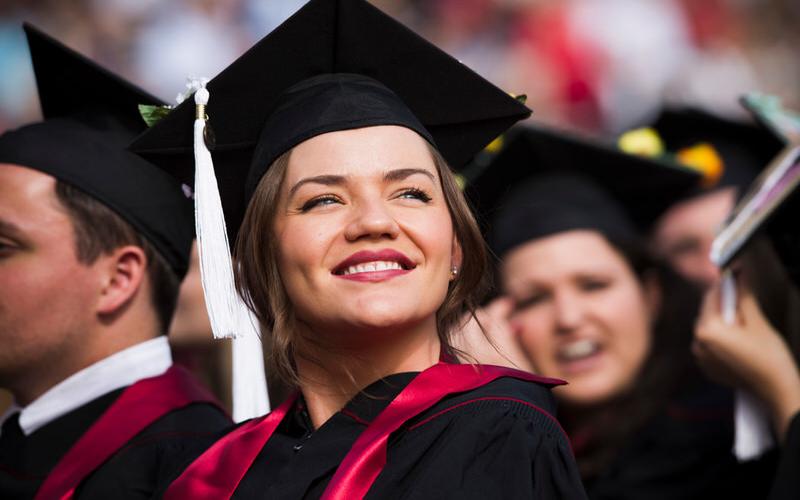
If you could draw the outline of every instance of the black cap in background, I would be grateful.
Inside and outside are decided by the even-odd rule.
[[[667,150],[672,153],[702,143],[708,143],[717,151],[723,163],[723,172],[718,182],[706,189],[713,189],[723,187],[736,187],[742,189],[751,183],[758,175],[777,155],[785,145],[779,138],[764,127],[750,121],[727,119],[697,108],[688,107],[684,108],[675,107],[664,109],[652,125],[664,142]]]
[[[574,229],[594,229],[611,238],[631,239],[644,235],[656,219],[675,201],[697,185],[700,175],[695,171],[672,163],[649,159],[625,153],[614,147],[564,131],[537,126],[517,128],[508,139],[508,144],[477,178],[467,180],[467,194],[476,209],[479,220],[484,226],[493,251],[500,257],[510,249],[527,241]]]
[[[14,164],[38,170],[74,186],[106,205],[134,227],[166,260],[181,278],[188,268],[194,232],[192,204],[177,180],[125,149],[129,142],[147,127],[138,111],[138,104],[161,105],[161,101],[74,51],[27,23],[24,27],[28,39],[44,120],[0,135],[0,163]]]
[[[207,125],[213,132],[212,152],[230,240],[235,238],[252,191],[273,160],[299,143],[321,133],[378,125],[399,125],[410,128],[435,145],[454,169],[462,168],[482,148],[518,120],[529,116],[530,111],[522,104],[364,0],[312,0],[208,83]],[[192,137],[195,103],[186,101],[133,143],[130,148],[189,184],[193,179]]]

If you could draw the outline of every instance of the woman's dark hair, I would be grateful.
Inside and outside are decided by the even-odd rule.
[[[672,395],[695,373],[690,352],[690,345],[700,299],[700,291],[673,271],[663,262],[658,260],[647,251],[644,242],[613,240],[606,238],[614,249],[622,256],[633,271],[642,286],[654,279],[660,290],[660,305],[652,326],[652,340],[649,352],[635,382],[627,392],[590,408],[578,408],[561,407],[559,414],[567,432],[571,437],[579,469],[583,478],[590,478],[601,473],[628,442],[655,414],[664,409]]]

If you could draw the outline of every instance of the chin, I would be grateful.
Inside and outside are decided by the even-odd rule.
[[[356,325],[361,329],[392,330],[405,327],[418,322],[421,320],[415,315],[405,314],[401,311],[397,311],[395,306],[394,310],[383,310],[363,311],[356,315],[352,316],[352,323]]]
[[[555,392],[556,397],[566,405],[580,407],[589,407],[603,404],[621,395],[624,391],[623,386],[605,379],[585,380],[574,379],[568,381],[569,385],[557,388]]]

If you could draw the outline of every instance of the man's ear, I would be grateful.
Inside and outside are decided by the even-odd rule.
[[[148,264],[146,255],[141,247],[130,245],[115,249],[111,254],[101,256],[95,264],[101,266],[103,280],[97,307],[97,313],[101,315],[113,315],[119,311],[132,300],[142,285]]]

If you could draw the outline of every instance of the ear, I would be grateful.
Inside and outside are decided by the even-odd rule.
[[[461,246],[458,240],[456,235],[454,234],[453,238],[451,256],[451,269],[454,268],[460,271],[463,261],[463,254]],[[455,275],[451,276],[451,281],[455,279]]]
[[[108,315],[114,314],[131,301],[141,286],[146,272],[147,264],[147,259],[143,249],[137,246],[129,245],[117,249],[109,255],[102,256],[97,264],[103,267],[103,281],[97,309],[97,314]]]
[[[642,281],[642,286],[645,302],[652,325],[660,315],[663,299],[662,287],[661,280],[655,271],[649,271],[644,274]]]

